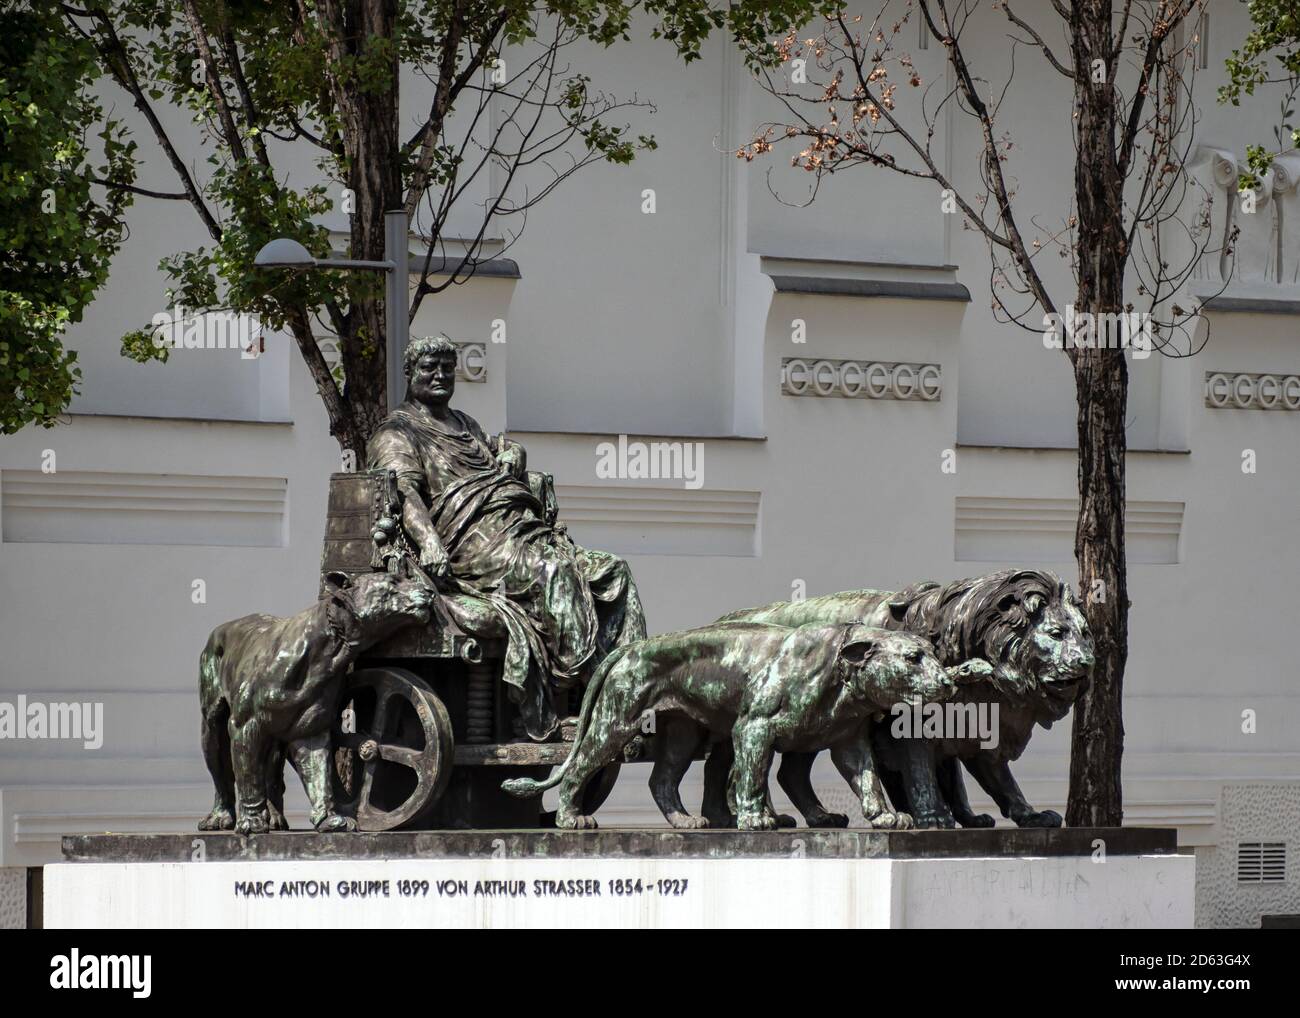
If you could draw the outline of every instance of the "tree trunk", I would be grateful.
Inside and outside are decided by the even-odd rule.
[[[1127,366],[1120,350],[1080,350],[1076,359],[1079,458],[1078,477],[1080,504],[1075,543],[1082,599],[1095,642],[1096,662],[1090,687],[1076,703],[1073,727],[1067,823],[1071,826],[1119,826],[1122,821],[1121,763],[1123,747],[1122,688],[1127,655],[1128,607],[1124,525],[1126,437],[1124,427],[1127,392]]]
[[[351,0],[345,6],[341,43],[349,57],[363,62],[365,87],[356,84],[339,90],[347,171],[347,186],[354,194],[355,210],[351,217],[351,258],[362,260],[383,260],[385,242],[384,212],[403,207],[400,146],[398,131],[399,65],[395,35],[397,28],[397,0]],[[372,273],[355,273],[349,278],[350,302],[340,340],[341,360],[345,382],[344,400],[352,416],[352,435],[338,437],[342,449],[355,448],[359,462],[364,457],[364,442],[388,413],[385,311],[383,277]],[[378,81],[389,83],[386,89],[372,84]]]
[[[289,313],[288,324],[298,346],[306,366],[314,381],[328,416],[331,434],[335,437],[342,451],[351,451],[358,465],[363,462],[366,442],[369,432],[363,432],[332,376],[330,369],[320,349],[311,325],[311,316],[305,309],[295,308]]]
[[[1071,22],[1076,79],[1077,147],[1075,194],[1078,220],[1076,313],[1090,313],[1097,346],[1076,348],[1071,354],[1076,380],[1079,508],[1075,544],[1082,598],[1095,643],[1096,662],[1090,687],[1075,705],[1067,821],[1072,826],[1118,826],[1122,821],[1121,764],[1123,744],[1122,689],[1127,652],[1128,605],[1125,546],[1127,363],[1122,348],[1109,348],[1100,316],[1123,313],[1127,252],[1122,203],[1124,181],[1114,145],[1119,98],[1109,79],[1115,64],[1110,0],[1081,0],[1073,6]],[[1094,59],[1110,69],[1099,83]]]

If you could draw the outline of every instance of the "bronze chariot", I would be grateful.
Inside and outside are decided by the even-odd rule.
[[[347,678],[332,732],[334,792],[339,811],[354,818],[360,831],[457,827],[535,828],[553,824],[553,815],[543,811],[540,799],[519,799],[501,791],[501,781],[516,777],[542,778],[565,760],[571,747],[572,728],[562,725],[560,741],[535,743],[524,734],[518,713],[501,678],[506,633],[486,602],[467,593],[440,593],[431,626],[404,628],[363,653]],[[396,574],[415,567],[401,529],[400,497],[391,470],[331,474],[321,575],[340,572],[352,577],[380,569]],[[588,785],[583,807],[593,812],[609,796],[620,766],[613,763]],[[530,470],[528,483],[553,523],[557,510],[551,475]]]

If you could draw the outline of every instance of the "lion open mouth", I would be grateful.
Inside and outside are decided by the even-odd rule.
[[[1088,677],[1088,672],[1079,672],[1074,674],[1051,681],[1044,682],[1043,687],[1046,692],[1052,699],[1063,702],[1073,702],[1086,684]]]

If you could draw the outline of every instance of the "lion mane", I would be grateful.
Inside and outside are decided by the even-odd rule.
[[[940,585],[929,581],[902,590],[889,603],[894,624],[903,629],[928,636],[946,665],[977,657],[988,661],[996,669],[990,680],[1001,693],[1023,699],[1033,693],[1038,683],[1036,675],[1022,673],[1018,658],[1023,638],[1037,611],[1073,598],[1069,586],[1051,572],[1026,569],[1011,569]]]

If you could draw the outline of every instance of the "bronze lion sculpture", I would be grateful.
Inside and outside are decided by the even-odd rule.
[[[964,701],[988,703],[997,707],[997,745],[984,749],[976,738],[897,739],[885,724],[873,725],[871,736],[883,782],[896,808],[911,813],[920,827],[991,827],[994,818],[972,813],[958,762],[965,767],[1006,816],[1020,827],[1059,827],[1063,820],[1057,812],[1033,810],[1010,771],[1009,762],[1020,758],[1037,724],[1046,728],[1065,717],[1090,677],[1095,652],[1087,621],[1070,587],[1052,572],[1016,568],[947,584],[921,583],[897,592],[857,590],[730,613],[719,622],[757,622],[789,626],[853,622],[914,633],[932,641],[940,662],[948,667],[978,657],[993,666],[990,681],[964,687],[959,695]],[[826,811],[813,792],[810,774],[815,754],[784,753],[777,781],[811,826],[845,826],[848,817]],[[705,772],[706,816],[720,811],[723,757]]]
[[[614,762],[640,733],[648,711],[666,718],[650,783],[657,805],[674,828],[706,826],[703,820],[687,814],[677,788],[707,732],[730,732],[735,759],[726,793],[740,829],[770,829],[778,826],[769,804],[767,777],[773,753],[830,749],[835,764],[859,798],[865,818],[876,828],[910,827],[910,816],[889,811],[874,765],[864,722],[899,701],[942,701],[956,693],[956,681],[939,664],[928,641],[915,635],[859,625],[814,625],[795,629],[759,624],[724,624],[644,639],[615,649],[599,668],[585,692],[570,756],[545,782],[521,777],[502,783],[508,793],[527,797],[559,784],[558,828],[592,828],[597,823],[577,810],[585,783],[602,768]],[[967,670],[960,677],[976,679],[981,673]]]
[[[311,804],[311,821],[319,832],[355,829],[355,821],[335,813],[329,766],[329,729],[337,710],[343,679],[360,653],[402,627],[413,624],[428,625],[436,592],[420,580],[403,580],[378,571],[352,580],[342,573],[328,573],[323,594],[313,606],[293,616],[250,615],[215,627],[201,655],[199,674],[202,752],[216,788],[213,809],[199,825],[199,830],[231,830],[246,834],[288,828],[283,816],[283,764],[285,753],[301,778]]]

